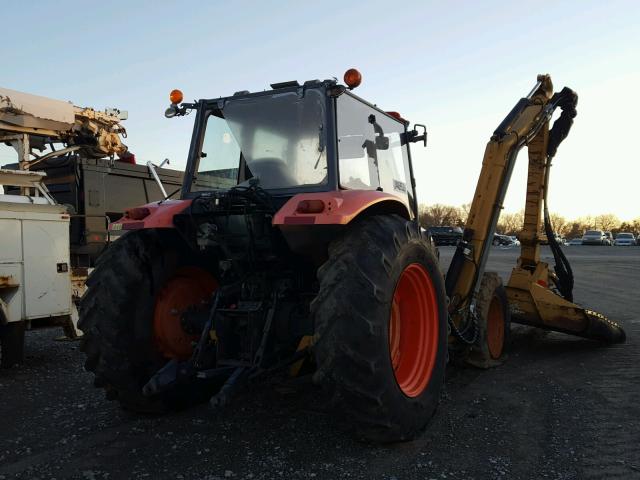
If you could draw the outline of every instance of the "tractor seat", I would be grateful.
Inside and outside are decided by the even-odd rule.
[[[290,172],[287,163],[278,158],[267,157],[253,160],[249,163],[249,167],[254,176],[259,177],[261,185],[265,188],[291,187],[297,185],[297,180]]]

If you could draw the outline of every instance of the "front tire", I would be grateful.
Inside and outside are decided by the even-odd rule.
[[[328,261],[317,271],[321,289],[310,307],[316,328],[314,350],[318,368],[313,379],[327,386],[332,396],[332,403],[351,425],[357,438],[377,442],[409,441],[420,433],[434,413],[439,402],[447,358],[447,318],[444,282],[436,257],[427,239],[421,235],[416,225],[396,215],[364,217],[347,227],[346,235],[330,244]]]
[[[500,276],[494,272],[484,272],[477,297],[476,308],[478,319],[478,336],[475,344],[471,347],[466,362],[483,369],[500,365],[504,359],[505,350],[509,342],[511,323],[511,317],[507,295]]]

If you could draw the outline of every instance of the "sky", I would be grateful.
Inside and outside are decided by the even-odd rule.
[[[126,143],[139,161],[160,163],[166,157],[174,168],[184,168],[194,116],[170,119],[164,117],[170,89],[181,88],[186,100],[227,96],[239,90],[262,91],[276,81],[341,78],[345,70],[354,66],[364,75],[362,84],[355,93],[384,109],[399,111],[405,119],[428,125],[429,147],[414,146],[413,155],[419,202],[459,205],[471,202],[487,140],[513,105],[533,87],[538,73],[550,73],[557,91],[567,85],[579,94],[578,114],[571,132],[554,158],[549,197],[550,209],[569,218],[613,212],[623,220],[640,217],[640,155],[636,147],[640,106],[640,1],[511,2],[498,1],[404,2],[400,4],[375,0],[338,3],[269,1],[192,1],[30,2],[3,0],[3,12],[10,12],[11,22],[3,21],[3,50],[0,65],[0,86],[102,109],[113,106],[128,111]],[[524,208],[527,158],[522,150],[505,202],[505,212]],[[0,164],[15,160],[10,150],[0,148]]]

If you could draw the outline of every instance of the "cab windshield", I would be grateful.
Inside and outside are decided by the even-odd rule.
[[[275,189],[317,185],[327,183],[326,137],[324,124],[325,114],[325,98],[319,90],[307,89],[302,96],[293,91],[250,97],[242,97],[227,99],[222,107],[209,111],[191,191],[219,189],[226,188],[257,178],[261,187],[267,189]]]

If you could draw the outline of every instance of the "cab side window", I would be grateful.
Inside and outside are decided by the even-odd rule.
[[[341,189],[380,190],[399,196],[405,203],[409,201],[410,190],[407,146],[402,144],[402,139],[405,129],[403,124],[374,109],[348,94],[342,94],[337,100],[338,165]]]

